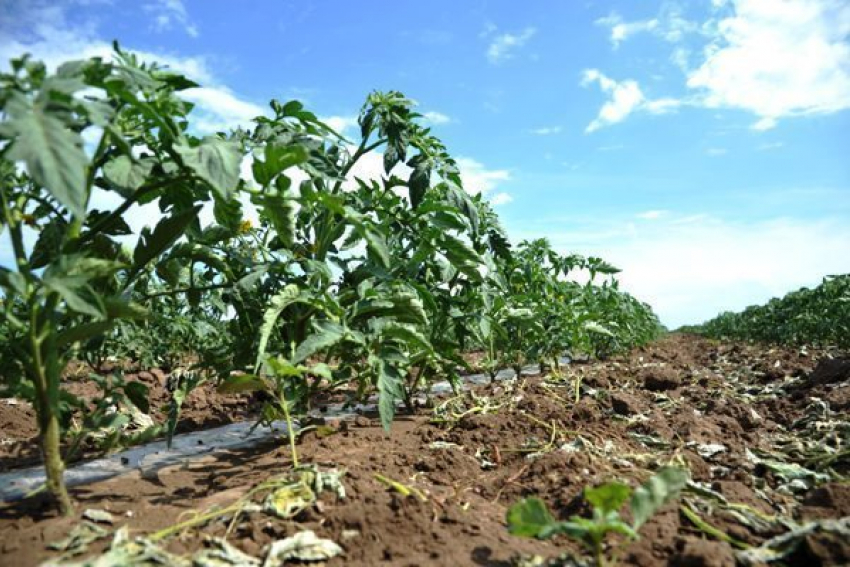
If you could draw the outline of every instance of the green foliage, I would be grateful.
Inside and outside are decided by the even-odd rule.
[[[359,115],[360,139],[345,140],[297,102],[270,102],[270,115],[257,117],[250,129],[199,138],[192,129],[191,105],[178,92],[195,84],[156,65],[145,64],[117,47],[112,63],[96,59],[65,64],[54,73],[25,57],[12,61],[12,73],[0,75],[0,235],[9,235],[15,265],[0,267],[3,319],[0,328],[0,374],[4,390],[31,399],[37,410],[51,486],[66,513],[71,507],[62,483],[59,441],[69,434],[66,415],[80,405],[60,387],[69,360],[82,359],[96,367],[107,358],[128,358],[174,371],[167,434],[174,433],[183,397],[205,379],[220,383],[222,391],[264,390],[271,395],[261,422],[305,411],[318,390],[347,386],[361,400],[376,392],[382,424],[388,429],[400,403],[412,409],[416,393],[433,380],[447,378],[456,384],[464,350],[485,346],[490,367],[554,361],[566,352],[603,356],[653,338],[660,328],[650,309],[616,287],[615,268],[597,258],[558,255],[545,241],[524,242],[514,252],[490,204],[464,190],[456,163],[442,143],[420,124],[412,101],[395,91],[370,93]],[[134,206],[155,205],[161,213],[130,248],[127,243]],[[352,176],[358,163],[373,151],[383,152],[383,176],[366,180]],[[253,182],[240,179],[240,164],[251,157]],[[575,269],[587,271],[591,280],[583,285],[569,279]],[[141,408],[143,391],[121,390]],[[84,150],[83,135],[95,134],[99,143]]]
[[[507,514],[508,528],[512,534],[524,537],[548,538],[556,534],[563,533],[582,542],[593,555],[597,565],[608,565],[604,552],[604,541],[609,534],[618,534],[637,540],[640,527],[665,504],[677,498],[687,482],[687,473],[682,469],[667,467],[662,469],[636,490],[617,482],[610,482],[594,488],[586,488],[583,495],[592,508],[592,519],[574,516],[567,521],[557,521],[539,498],[526,498],[510,508]],[[626,522],[620,515],[620,510],[628,500],[632,523]]]
[[[850,274],[825,277],[820,285],[812,289],[805,288],[789,293],[783,297],[771,299],[766,305],[752,306],[739,313],[726,312],[700,326],[684,327],[680,331],[697,333],[718,339],[750,340],[791,345],[836,346],[843,349],[850,348]]]

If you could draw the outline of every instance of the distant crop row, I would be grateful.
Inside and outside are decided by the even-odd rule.
[[[253,128],[199,138],[192,128],[191,106],[178,93],[196,84],[182,76],[143,62],[117,48],[113,63],[95,59],[65,63],[54,74],[25,56],[12,62],[13,71],[0,77],[0,234],[8,243],[15,262],[0,267],[0,359],[1,393],[31,400],[37,412],[49,488],[66,514],[73,508],[63,483],[62,442],[78,447],[95,430],[99,441],[120,444],[128,417],[113,408],[133,405],[147,412],[147,390],[140,382],[124,381],[118,369],[108,379],[97,377],[104,389],[101,400],[80,401],[61,387],[70,360],[85,360],[95,368],[108,357],[170,367],[173,398],[167,429],[173,432],[183,397],[202,381],[216,382],[225,393],[264,389],[268,400],[261,419],[265,423],[304,411],[317,391],[343,387],[359,400],[377,392],[381,419],[388,428],[398,403],[412,405],[413,394],[438,378],[458,383],[464,351],[483,350],[487,370],[530,363],[556,364],[562,354],[607,355],[654,338],[661,328],[650,308],[617,288],[616,269],[600,259],[560,255],[543,239],[512,246],[488,202],[465,191],[457,166],[441,142],[419,123],[411,102],[398,92],[371,93],[360,113],[357,140],[345,140],[297,102],[271,102],[271,115],[256,118]],[[354,179],[351,172],[366,155],[382,151],[384,171],[380,179]],[[136,236],[127,221],[135,205],[154,204],[160,213]],[[240,167],[250,165],[253,181],[242,179]],[[580,270],[590,281],[574,282]]]
[[[789,293],[781,298],[774,298],[764,305],[750,307],[739,313],[726,312],[700,326],[688,327],[681,330],[696,332],[713,338],[724,339],[750,340],[792,345],[836,346],[842,348],[850,348],[850,274],[826,277],[819,286],[811,289],[805,288]]]

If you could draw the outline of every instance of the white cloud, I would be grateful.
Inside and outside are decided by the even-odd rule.
[[[191,37],[198,37],[199,33],[197,27],[190,19],[187,11],[181,0],[155,0],[144,5],[143,6],[144,11],[150,13],[154,19],[152,27],[156,32],[162,32],[169,31],[175,27],[181,28]]]
[[[770,142],[761,144],[756,148],[760,151],[765,151],[778,149],[784,146],[784,142]]]
[[[666,114],[674,111],[684,105],[691,104],[689,100],[666,97],[657,99],[649,99],[645,96],[638,83],[632,79],[617,81],[605,75],[597,69],[588,69],[583,72],[583,76],[580,84],[585,87],[597,82],[604,93],[609,93],[609,100],[602,106],[597,117],[586,128],[587,133],[593,132],[603,127],[619,123],[635,112],[648,112],[652,114]]]
[[[638,33],[652,31],[658,29],[659,25],[658,19],[640,20],[626,23],[618,13],[612,12],[609,16],[596,20],[595,23],[610,28],[610,39],[615,49],[624,41],[630,37]]]
[[[503,192],[499,192],[494,195],[490,198],[490,202],[493,206],[497,206],[508,203],[513,201],[513,197],[507,193]]]
[[[543,127],[537,128],[530,130],[530,133],[542,136],[558,134],[562,131],[562,126],[545,126]]]
[[[775,117],[765,117],[760,119],[751,125],[751,130],[762,131],[766,131],[772,129],[776,127],[778,123]]]
[[[496,35],[492,38],[486,53],[488,60],[493,64],[497,64],[514,57],[516,51],[524,46],[536,33],[536,28],[532,27],[526,27],[520,32],[516,34],[507,33]],[[489,28],[486,34],[488,36],[496,32],[495,26]]]
[[[575,232],[548,234],[552,242],[560,251],[599,255],[623,270],[619,276],[625,289],[653,306],[663,323],[671,327],[702,322],[726,310],[740,310],[751,304],[759,304],[803,286],[816,286],[824,275],[850,272],[850,225],[838,218],[821,220],[778,218],[756,222],[741,223],[701,214],[679,217],[670,212],[654,222],[633,224],[617,219],[578,227]],[[522,238],[535,237],[531,232],[513,235]]]
[[[356,130],[358,127],[358,120],[356,116],[342,116],[337,115],[333,116],[323,117],[318,118],[338,133],[344,136],[352,135],[352,130]]]
[[[646,100],[643,106],[647,111],[653,114],[666,114],[672,112],[687,103],[684,100],[667,97],[653,100]]]
[[[850,108],[850,4],[841,0],[729,0],[734,13],[717,23],[717,35],[705,50],[705,61],[687,77],[687,86],[701,92],[705,106],[745,109],[760,118],[752,127],[757,130],[766,130],[774,127],[778,119],[789,116],[830,113]]]
[[[789,117],[832,113],[850,108],[850,6],[845,0],[713,0],[713,15],[701,23],[688,20],[681,15],[682,8],[673,2],[665,3],[656,18],[626,22],[616,12],[596,22],[610,29],[610,38],[615,48],[635,34],[646,32],[676,44],[669,60],[685,73],[686,85],[692,94],[681,99],[665,98],[646,102],[641,108],[654,113],[668,112],[684,104],[700,107],[741,109],[754,114],[757,119],[749,126],[757,132],[775,128],[780,120]],[[603,114],[589,127],[589,131],[620,121],[641,107],[639,86],[625,81],[608,85],[600,80],[603,90],[612,93],[612,99],[603,108]],[[687,35],[698,36],[708,42],[700,53],[680,43]]]
[[[245,127],[250,126],[251,120],[265,112],[264,108],[239,98],[226,87],[221,86],[217,87],[205,87],[189,89],[181,93],[182,98],[193,102],[197,105],[191,122],[200,133],[213,133],[219,131],[224,131],[240,126]]]
[[[672,43],[680,42],[688,34],[701,31],[701,26],[695,22],[686,19],[681,15],[682,8],[675,3],[667,2],[662,7],[659,13],[656,17],[641,20],[625,21],[617,12],[613,12],[607,16],[596,20],[597,25],[609,28],[609,38],[614,49],[618,48],[623,42],[640,33],[648,33]]]
[[[435,125],[441,125],[451,123],[452,119],[448,116],[442,113],[435,111],[430,111],[422,113],[423,118],[428,122]]]
[[[725,148],[708,148],[705,153],[710,156],[714,157],[718,157],[727,154],[729,151]]]
[[[610,94],[610,99],[602,106],[596,119],[587,126],[586,132],[590,133],[602,127],[618,123],[640,107],[645,98],[637,82],[633,80],[626,80],[619,82],[612,80],[595,69],[585,70],[581,85],[586,87],[596,81],[604,92]]]
[[[500,182],[507,181],[511,179],[510,171],[503,169],[489,170],[481,163],[469,157],[458,157],[456,160],[460,172],[464,187],[469,193],[474,194],[482,193],[486,194],[495,189]]]

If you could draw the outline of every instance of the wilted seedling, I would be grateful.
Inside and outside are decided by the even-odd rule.
[[[299,387],[305,383],[304,376],[311,375],[331,380],[332,375],[330,367],[323,363],[307,366],[292,363],[283,356],[267,358],[265,367],[271,372],[269,376],[254,374],[235,375],[228,378],[219,386],[218,391],[225,393],[235,393],[253,391],[265,391],[273,397],[273,401],[264,404],[258,424],[270,425],[275,421],[283,418],[286,422],[291,454],[294,468],[298,468],[299,462],[295,442],[295,432],[291,412],[292,408],[303,401],[304,391]]]
[[[546,539],[556,534],[563,533],[580,541],[593,554],[596,565],[601,566],[616,564],[616,558],[610,561],[606,557],[604,551],[605,540],[609,534],[621,534],[630,539],[637,539],[640,527],[663,505],[676,498],[687,482],[687,473],[680,468],[666,467],[633,492],[629,486],[618,482],[610,482],[597,487],[585,489],[584,496],[593,508],[592,518],[571,517],[569,521],[557,521],[541,499],[533,497],[525,499],[510,508],[507,515],[508,526],[511,533],[519,536]],[[628,500],[632,523],[627,523],[620,515],[620,510]]]

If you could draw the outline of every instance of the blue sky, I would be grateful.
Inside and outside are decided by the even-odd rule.
[[[841,0],[724,0],[587,2],[401,2],[160,0],[135,2],[84,0],[57,2],[0,0],[0,62],[27,50],[54,65],[65,58],[107,53],[112,38],[147,57],[163,61],[201,82],[205,87],[186,94],[198,104],[196,127],[207,131],[246,123],[273,99],[297,98],[348,134],[365,95],[372,89],[398,89],[413,99],[462,166],[468,190],[484,192],[497,206],[513,241],[546,236],[562,251],[601,255],[623,269],[623,286],[654,306],[668,326],[699,322],[725,309],[737,310],[804,285],[816,285],[825,274],[850,272],[850,4]]]

